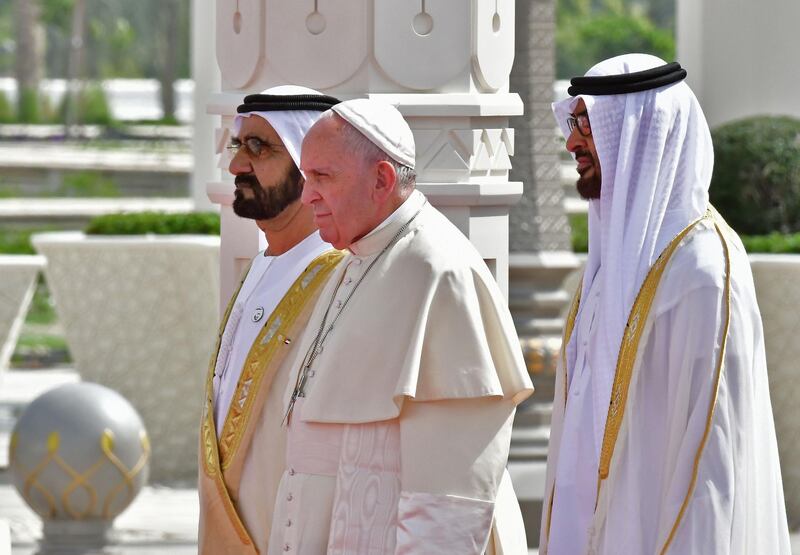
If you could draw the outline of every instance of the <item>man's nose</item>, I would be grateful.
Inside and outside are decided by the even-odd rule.
[[[569,152],[573,153],[584,148],[587,144],[585,138],[581,135],[575,126],[567,138],[566,144],[566,148]]]
[[[234,175],[237,175],[253,173],[253,169],[249,159],[245,153],[243,148],[239,148],[235,153],[229,164],[229,172]]]
[[[301,202],[306,205],[311,205],[312,203],[320,198],[316,190],[315,183],[313,178],[307,176],[304,184],[301,196]]]

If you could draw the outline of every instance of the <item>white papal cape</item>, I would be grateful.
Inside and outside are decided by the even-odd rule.
[[[288,424],[286,469],[280,484],[269,553],[388,555],[398,554],[479,555],[483,553],[527,554],[521,516],[505,467],[515,406],[533,392],[507,305],[487,267],[467,239],[417,191],[382,225],[354,244],[326,286],[309,321],[294,369],[296,373],[328,309],[328,322],[340,315],[312,367],[303,396],[296,404]],[[365,272],[399,231],[400,237],[365,276]],[[292,379],[283,399],[287,408],[294,384]],[[405,231],[402,227],[417,214]]]
[[[685,229],[664,251],[649,272],[630,313],[618,359],[599,463],[596,507],[589,532],[588,553],[609,555],[678,554],[790,554],[790,550],[779,463],[768,389],[763,333],[747,256],[738,238],[712,208],[707,215]],[[568,373],[563,356],[557,374],[540,553],[562,555],[548,550],[550,519],[566,401]],[[565,333],[564,346],[569,342],[580,299],[576,296]]]

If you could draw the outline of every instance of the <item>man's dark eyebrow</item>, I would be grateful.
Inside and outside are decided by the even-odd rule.
[[[285,147],[281,142],[277,142],[267,139],[261,137],[255,134],[249,134],[241,139],[242,142],[246,141],[252,138],[254,138],[261,142],[264,145],[270,148],[281,147]]]
[[[582,111],[577,113],[572,113],[570,114],[574,117],[581,116],[585,115],[588,116],[588,112],[585,110]]]

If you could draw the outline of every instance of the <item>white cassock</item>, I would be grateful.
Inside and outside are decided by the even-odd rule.
[[[269,256],[262,252],[255,256],[233,304],[222,337],[216,362],[214,384],[214,417],[218,437],[222,431],[245,361],[256,338],[278,304],[298,277],[316,257],[332,248],[321,239],[317,231],[284,253],[277,256]],[[247,454],[242,467],[237,508],[240,516],[257,547],[263,551],[268,539],[275,497],[282,472],[286,445],[286,430],[280,426],[282,415],[282,396],[291,372],[289,363],[279,367],[267,394],[261,418],[264,424],[257,429],[256,434],[247,449]]]
[[[269,553],[388,555],[426,553],[463,555],[488,553],[527,554],[521,514],[505,468],[515,407],[533,391],[507,305],[487,268],[467,239],[416,191],[386,222],[354,245],[333,274],[310,319],[292,372],[297,372],[329,306],[328,321],[341,314],[311,368],[306,386],[289,420],[286,464],[276,504]],[[368,267],[408,220],[419,214],[353,292]],[[294,375],[284,394],[283,407],[287,408],[295,385]]]
[[[597,479],[602,456],[597,457],[591,431],[594,427],[593,410],[586,410],[586,400],[591,398],[591,382],[582,380],[580,366],[558,370],[549,464],[554,470],[547,483],[548,491],[555,491],[546,552],[551,555],[580,553],[621,554],[677,553],[682,554],[789,554],[790,549],[779,463],[767,381],[763,336],[748,259],[739,239],[721,222],[729,253],[730,281],[726,282],[726,258],[722,243],[710,219],[704,220],[682,240],[666,266],[642,329],[627,390],[627,398],[606,476],[598,488],[586,486]],[[577,325],[569,345],[579,351],[588,327]],[[579,457],[591,457],[592,465],[575,464]],[[613,427],[605,420],[606,438]],[[588,298],[583,314],[594,304]],[[543,534],[547,534],[548,523],[545,517]]]

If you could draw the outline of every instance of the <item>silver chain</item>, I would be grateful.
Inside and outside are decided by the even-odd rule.
[[[288,421],[298,397],[304,397],[304,387],[308,377],[308,373],[314,361],[321,352],[325,341],[356,290],[374,266],[382,257],[399,239],[404,232],[420,213],[427,203],[427,199],[416,213],[399,229],[389,242],[371,262],[362,275],[356,282],[343,302],[339,310],[325,330],[325,326],[336,295],[343,281],[346,272],[342,273],[323,316],[322,321],[312,343],[304,357],[289,404],[287,411],[283,419],[283,425]]]

